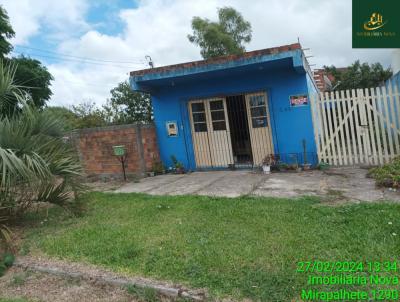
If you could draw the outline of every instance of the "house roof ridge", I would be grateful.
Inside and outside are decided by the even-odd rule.
[[[294,50],[301,49],[301,46],[299,42],[296,43],[268,48],[250,51],[237,55],[228,55],[211,58],[207,59],[181,63],[177,64],[169,65],[153,68],[144,69],[130,72],[130,76],[141,76],[147,74],[152,74],[165,72],[173,70],[188,68],[192,67],[203,66],[212,64],[225,63],[230,61],[234,61],[242,59],[255,57],[270,54],[275,54]]]

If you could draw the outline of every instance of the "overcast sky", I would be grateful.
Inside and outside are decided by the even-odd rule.
[[[157,66],[172,64],[201,59],[198,47],[188,42],[187,34],[191,32],[190,22],[193,15],[200,16],[215,20],[217,7],[232,6],[242,13],[245,19],[251,22],[253,30],[253,38],[246,50],[252,50],[277,46],[297,42],[298,36],[304,48],[310,48],[308,54],[315,56],[309,59],[315,68],[325,65],[345,66],[357,59],[369,62],[379,62],[388,67],[390,63],[391,50],[356,50],[351,48],[351,0],[251,0],[70,0],[66,1],[44,0],[0,0],[0,4],[7,10],[16,35],[12,42],[15,47],[14,55],[26,54],[43,62],[55,78],[52,86],[53,96],[49,105],[62,105],[67,106],[90,100],[102,105],[109,96],[109,90],[128,77],[128,71],[146,68],[145,56],[150,55]],[[83,58],[92,58],[84,62]]]

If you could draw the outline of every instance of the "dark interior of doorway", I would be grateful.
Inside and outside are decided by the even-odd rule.
[[[239,168],[242,167],[251,167],[253,163],[252,152],[249,129],[248,124],[246,104],[244,95],[226,96],[227,109],[230,131],[233,155],[234,157],[235,166]]]

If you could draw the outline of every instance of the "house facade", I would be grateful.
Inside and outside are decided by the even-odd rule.
[[[248,52],[241,55],[226,56],[193,62],[130,72],[130,83],[133,90],[145,92],[151,95],[154,112],[154,118],[161,158],[166,167],[171,165],[171,155],[177,158],[188,170],[213,169],[234,167],[251,167],[260,165],[265,157],[273,154],[285,163],[316,163],[316,146],[314,137],[309,95],[317,89],[300,44],[297,43],[283,46]]]

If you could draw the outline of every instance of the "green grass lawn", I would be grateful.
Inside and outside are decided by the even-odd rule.
[[[7,298],[1,298],[0,296],[0,302],[27,302],[29,301],[23,298],[11,298],[13,299]]]
[[[192,287],[208,288],[214,296],[246,297],[264,301],[286,301],[299,298],[301,288],[305,287],[307,279],[305,274],[296,273],[297,262],[313,260],[381,260],[398,259],[400,248],[400,204],[365,203],[334,207],[321,204],[315,198],[304,198],[296,200],[271,198],[254,198],[246,197],[233,199],[190,196],[170,197],[163,196],[157,197],[140,194],[119,194],[89,193],[88,213],[81,217],[62,220],[54,217],[29,232],[26,245],[33,249],[38,248],[46,254],[75,261],[83,261],[134,274],[182,283]]]

